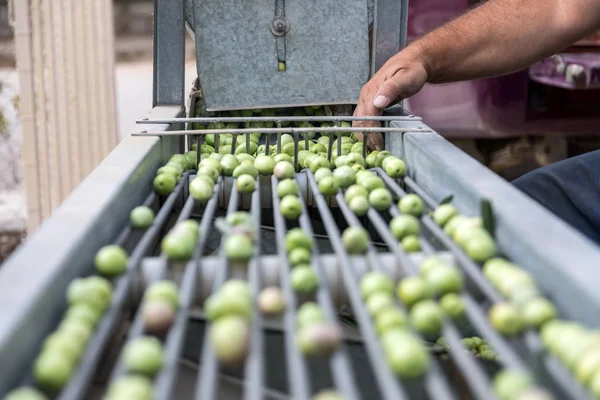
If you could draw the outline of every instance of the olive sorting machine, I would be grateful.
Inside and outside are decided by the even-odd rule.
[[[44,339],[55,328],[66,307],[65,291],[71,280],[94,273],[93,256],[102,246],[113,243],[123,246],[129,254],[128,273],[115,280],[113,300],[67,385],[53,397],[60,399],[101,398],[107,384],[124,373],[118,357],[125,339],[141,335],[140,296],[149,282],[166,278],[175,280],[180,288],[182,305],[165,341],[166,362],[154,382],[155,399],[310,398],[318,389],[335,388],[347,399],[417,399],[492,398],[490,370],[506,367],[526,370],[559,398],[583,400],[589,396],[559,361],[542,349],[537,333],[529,332],[509,341],[498,335],[487,322],[487,307],[502,298],[484,278],[480,269],[442,231],[427,214],[422,217],[422,253],[407,255],[396,243],[386,225],[390,215],[372,210],[361,220],[349,211],[341,193],[331,200],[322,196],[310,171],[296,173],[304,211],[297,224],[319,242],[312,262],[321,282],[316,299],[331,320],[347,305],[357,323],[345,330],[344,345],[330,360],[304,359],[295,344],[295,312],[298,302],[289,285],[289,270],[283,247],[283,235],[292,226],[280,214],[271,177],[260,177],[253,195],[242,195],[233,187],[231,178],[220,178],[213,198],[201,206],[188,196],[188,182],[195,172],[187,171],[169,196],[157,196],[151,186],[156,171],[170,156],[203,141],[204,134],[240,131],[193,129],[195,123],[257,121],[261,118],[219,119],[217,111],[317,105],[345,105],[355,103],[362,83],[405,43],[407,0],[327,0],[323,1],[155,0],[154,106],[135,134],[122,141],[0,269],[0,397],[16,386],[32,383],[31,367]],[[595,270],[600,252],[592,243],[438,135],[415,116],[395,106],[382,117],[386,148],[407,163],[407,177],[396,181],[377,170],[396,199],[411,191],[421,196],[430,210],[447,198],[465,215],[477,215],[484,209],[501,253],[530,272],[545,295],[555,303],[562,318],[577,320],[593,328],[600,327],[600,274]],[[397,278],[415,273],[424,254],[440,253],[460,266],[469,284],[462,295],[475,333],[487,340],[499,355],[498,365],[486,368],[463,348],[461,328],[448,321],[442,327],[452,356],[447,361],[435,360],[424,379],[408,383],[396,379],[388,368],[358,290],[359,277],[367,270],[381,270]],[[230,277],[248,279],[254,291],[268,285],[280,285],[289,304],[281,320],[267,320],[255,312],[248,356],[244,366],[234,370],[221,368],[204,334],[206,323],[201,309],[205,299]],[[260,224],[256,254],[246,271],[229,268],[220,250],[221,238],[213,223],[215,216],[246,208]],[[184,263],[169,262],[160,250],[160,239],[175,221],[192,218],[200,221],[200,236],[193,259]],[[184,39],[186,27],[196,42],[199,85],[192,88],[187,119],[184,101]],[[365,256],[349,256],[341,245],[340,233],[347,225],[367,226],[374,240]],[[305,132],[320,130],[336,136],[348,128],[283,128],[283,123],[293,118],[266,117],[279,127],[259,129],[275,147],[277,134],[292,133],[298,142]],[[129,211],[143,203],[153,208],[157,215],[152,227],[142,231],[129,227]],[[334,122],[351,121],[353,117],[333,116],[303,118]],[[205,118],[192,118],[199,98]]]

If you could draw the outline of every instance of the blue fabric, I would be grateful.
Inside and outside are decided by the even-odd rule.
[[[516,187],[570,225],[588,237],[595,243],[600,244],[600,150],[587,153],[557,162],[530,172],[520,177],[512,182]]]

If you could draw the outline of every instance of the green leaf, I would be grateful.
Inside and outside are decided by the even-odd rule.
[[[490,201],[486,199],[482,199],[480,204],[481,212],[482,223],[484,228],[493,237],[495,237],[495,219],[492,205]]]
[[[453,195],[451,194],[450,194],[441,201],[440,204],[441,205],[450,203],[453,199]]]

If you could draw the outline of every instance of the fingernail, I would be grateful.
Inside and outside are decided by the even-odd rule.
[[[374,106],[381,109],[381,108],[385,108],[390,102],[390,99],[385,96],[381,95],[377,95],[379,96],[376,96],[373,102]]]

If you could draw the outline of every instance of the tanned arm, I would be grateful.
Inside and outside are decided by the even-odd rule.
[[[427,83],[442,83],[502,75],[520,70],[542,59],[558,52],[600,28],[600,0],[489,0],[419,39],[391,58],[362,88],[358,105],[355,111],[355,116],[367,116],[380,115],[384,108],[416,93]],[[369,135],[369,148],[381,148],[381,136]],[[365,122],[355,122],[355,126],[365,126],[374,125]]]

